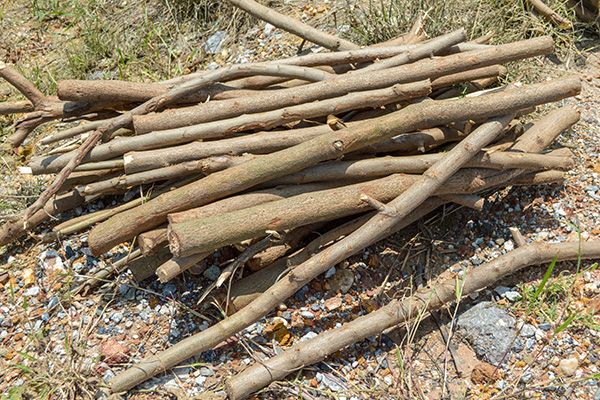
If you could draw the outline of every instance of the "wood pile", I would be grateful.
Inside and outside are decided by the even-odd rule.
[[[550,36],[499,45],[485,44],[487,37],[470,43],[462,30],[421,42],[421,33],[413,34],[414,44],[400,44],[404,39],[362,49],[344,41],[318,43],[335,50],[262,63],[233,65],[157,83],[66,80],[58,83],[58,97],[45,96],[12,67],[0,62],[0,74],[29,100],[0,103],[1,114],[23,113],[8,141],[17,148],[40,125],[57,119],[82,121],[77,125],[39,139],[41,145],[60,143],[51,153],[35,156],[27,166],[34,175],[58,173],[53,183],[23,215],[1,227],[0,245],[16,240],[37,225],[85,203],[139,186],[145,196],[62,222],[39,238],[48,242],[89,228],[88,243],[92,254],[99,257],[122,243],[134,243],[131,254],[87,280],[85,290],[111,273],[129,267],[139,281],[156,273],[161,282],[169,281],[217,250],[230,245],[244,249],[206,292],[230,282],[225,301],[234,314],[218,324],[117,375],[110,384],[115,392],[123,391],[214,346],[258,320],[321,273],[358,251],[388,236],[449,201],[480,210],[484,200],[476,194],[513,185],[530,185],[560,182],[573,164],[571,151],[563,148],[548,150],[555,138],[578,121],[580,113],[568,105],[554,110],[526,125],[517,119],[541,105],[577,95],[582,88],[578,77],[566,77],[529,85],[517,83],[486,90],[506,74],[504,63],[550,54],[554,47]],[[302,365],[313,363],[365,335],[372,335],[418,312],[414,304],[400,313],[404,302],[395,302],[378,315],[382,320],[366,329],[346,328],[343,339],[322,347],[308,358],[274,364],[272,375],[263,363],[250,370],[258,376],[232,380],[228,387],[231,398],[241,398]],[[244,264],[251,273],[241,280],[232,280]],[[582,256],[599,257],[596,245]],[[488,284],[484,275],[472,287]],[[308,241],[311,232],[320,231],[318,239]],[[554,248],[545,251],[552,260]],[[565,259],[574,255],[563,249]]]

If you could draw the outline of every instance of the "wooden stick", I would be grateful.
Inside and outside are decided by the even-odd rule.
[[[240,399],[276,380],[280,380],[293,371],[320,361],[328,355],[369,336],[379,334],[387,328],[407,322],[428,311],[436,310],[451,302],[456,300],[456,278],[452,276],[445,276],[405,300],[394,299],[387,305],[378,310],[358,318],[342,327],[327,331],[312,339],[301,342],[289,349],[265,361],[258,362],[225,383],[229,399]],[[556,255],[559,261],[600,258],[600,241],[582,242],[584,243],[532,244],[514,250],[494,260],[467,271],[461,283],[463,296],[492,285],[502,278],[531,265],[549,263]],[[114,386],[115,379],[110,383]]]
[[[238,64],[207,74],[202,77],[179,86],[162,95],[155,97],[130,111],[125,113],[118,117],[108,120],[91,134],[82,144],[77,153],[70,158],[52,183],[24,213],[23,223],[27,224],[29,217],[42,208],[52,195],[56,193],[67,177],[82,161],[87,154],[100,139],[108,140],[113,132],[130,124],[133,116],[159,110],[163,107],[173,103],[175,99],[185,96],[200,88],[205,87],[225,77],[236,77],[251,74],[275,76],[296,76],[300,74],[306,74],[317,80],[323,79],[325,75],[300,67],[282,65],[274,67],[256,65],[248,66]],[[6,64],[2,63],[0,69],[5,68]]]
[[[535,9],[535,10],[541,14],[549,21],[556,26],[561,29],[571,29],[572,26],[570,22],[561,16],[548,6],[541,0],[527,0]]]
[[[428,94],[431,90],[428,80],[413,83],[398,85],[383,89],[357,93],[351,93],[342,97],[304,104],[257,114],[244,115],[226,120],[209,122],[204,124],[187,127],[155,132],[151,135],[144,135],[129,137],[117,138],[108,143],[98,146],[91,151],[85,161],[98,161],[116,157],[130,151],[151,149],[175,144],[186,143],[194,140],[223,137],[227,135],[252,129],[267,129],[303,119],[350,111],[359,108],[375,107]],[[33,171],[52,171],[62,167],[72,156],[71,153],[34,160],[29,164]]]
[[[233,5],[245,11],[255,17],[293,34],[333,51],[348,50],[358,49],[360,47],[353,43],[335,36],[326,33],[311,27],[303,23],[285,15],[279,13],[252,0],[227,0]]]
[[[567,105],[553,110],[552,110],[538,121],[522,135],[517,140],[515,144],[511,146],[511,150],[516,151],[523,151],[534,146],[541,151],[549,146],[560,134],[568,129],[580,120],[580,112],[571,106]]]
[[[21,113],[30,112],[34,110],[33,104],[29,101],[8,101],[6,102],[0,102],[0,115],[14,114]]]
[[[581,89],[580,78],[563,78],[504,92],[479,97],[413,104],[401,110],[378,119],[368,121],[353,128],[330,132],[298,145],[210,175],[184,188],[173,191],[143,205],[111,219],[93,228],[88,236],[88,242],[93,254],[98,255],[141,232],[145,231],[166,221],[167,214],[199,206],[231,194],[236,193],[268,180],[301,170],[316,163],[337,157],[401,133],[461,120],[476,118],[516,111],[533,105],[553,101],[579,93]],[[127,224],[123,221],[136,221],[136,224]]]
[[[187,257],[181,258],[174,257],[163,264],[156,269],[156,274],[158,278],[161,283],[165,283],[169,281],[175,277],[210,255],[213,252],[206,252],[208,253],[195,254],[191,256]]]
[[[493,119],[480,127],[449,152],[445,158],[428,170],[418,182],[388,205],[393,212],[391,215],[379,213],[354,232],[329,248],[325,252],[313,257],[290,272],[284,280],[279,281],[269,290],[239,312],[204,331],[187,339],[121,373],[110,381],[111,387],[114,392],[125,390],[188,358],[207,346],[213,346],[212,340],[231,335],[239,331],[241,325],[245,326],[259,319],[282,301],[286,299],[311,280],[337,263],[391,233],[394,227],[413,211],[431,195],[471,157],[490,142],[514,117],[509,115]],[[210,334],[214,339],[203,340]],[[418,104],[427,105],[429,101]]]
[[[418,174],[422,173],[444,157],[444,153],[435,153],[415,156],[391,157],[392,156],[343,162],[329,162],[313,166],[294,174],[289,175],[264,183],[269,186],[286,185],[340,179],[361,179],[385,176],[396,173]],[[481,152],[467,162],[466,167],[471,168],[487,168],[501,170],[517,168],[532,170],[550,169],[567,171],[573,167],[574,163],[572,157],[561,156],[549,154],[502,152],[494,152],[490,154],[485,152]]]

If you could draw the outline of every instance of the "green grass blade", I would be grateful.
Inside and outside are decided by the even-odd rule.
[[[550,276],[556,264],[558,256],[558,252],[554,258],[547,270],[539,286],[534,295],[534,298],[536,301],[539,295],[542,291]]]
[[[557,328],[554,334],[556,335],[568,327],[575,318],[579,313],[579,310],[578,312],[572,313],[566,320],[566,321]]]

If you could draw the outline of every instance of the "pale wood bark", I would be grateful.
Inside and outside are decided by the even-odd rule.
[[[171,260],[172,256],[168,248],[163,248],[152,254],[138,257],[128,262],[127,267],[131,272],[137,283],[156,274],[158,268],[170,260]]]
[[[309,224],[340,218],[370,210],[371,206],[360,197],[364,195],[379,202],[387,202],[395,198],[422,179],[420,176],[412,175],[396,174],[385,178],[332,189],[308,193],[211,217],[191,220],[181,223],[169,224],[168,236],[172,253],[177,257],[181,257],[213,250],[223,246],[262,236],[265,231],[282,231]],[[436,194],[471,193],[500,184],[511,177],[508,175],[498,175],[495,170],[462,170],[440,187]]]
[[[27,227],[32,228],[51,219],[51,216],[55,216],[80,205],[84,204],[84,198],[76,191],[55,196],[45,204],[43,209],[38,211],[27,219]],[[17,217],[18,219],[6,221],[0,229],[0,247],[20,238],[26,231],[22,217]]]
[[[570,29],[572,26],[570,22],[561,16],[548,6],[541,0],[527,0],[534,8],[538,12],[543,15],[546,19],[556,26],[561,29]]]
[[[193,336],[121,373],[110,381],[111,389],[116,392],[127,389],[165,369],[171,367],[208,346],[214,346],[211,340],[230,336],[249,324],[259,319],[318,275],[344,259],[393,232],[396,225],[405,218],[431,195],[471,157],[492,141],[512,119],[512,115],[492,119],[480,127],[449,152],[445,158],[428,170],[418,182],[386,206],[386,211],[380,212],[357,230],[318,255],[298,266],[283,279],[274,284],[271,289],[240,311],[201,333]],[[429,101],[418,104],[427,105]]]
[[[8,101],[6,102],[0,102],[0,115],[3,115],[21,113],[30,112],[34,110],[33,104],[29,101]]]
[[[345,112],[355,109],[374,107],[429,94],[431,88],[428,80],[375,90],[348,94],[344,96],[256,114],[244,115],[226,120],[209,122],[200,125],[155,132],[151,135],[117,138],[108,143],[98,146],[90,151],[85,161],[99,161],[119,156],[134,150],[145,150],[203,139],[223,137],[227,135],[253,129],[269,129],[303,119]],[[61,155],[32,160],[30,166],[35,173],[54,171],[60,168],[71,159],[72,155],[70,153]]]
[[[245,154],[245,155],[236,157],[228,156],[217,156],[195,161],[189,161],[184,163],[134,174],[127,174],[108,179],[98,181],[82,186],[78,187],[79,192],[87,196],[117,190],[128,188],[138,185],[197,174],[208,174],[226,169],[232,166],[241,164],[257,157],[255,155]]]
[[[137,238],[138,245],[141,252],[144,257],[154,253],[165,247],[168,243],[167,234],[167,227],[168,226],[164,225],[155,229],[139,234]]]
[[[90,232],[88,242],[93,254],[99,255],[116,245],[142,232],[157,226],[166,221],[167,214],[199,206],[241,191],[268,180],[301,170],[322,161],[336,158],[343,154],[351,152],[401,133],[452,122],[514,112],[533,105],[546,103],[575,95],[581,91],[581,83],[579,78],[564,78],[503,92],[495,93],[480,97],[414,104],[396,112],[380,118],[367,121],[353,128],[330,132],[298,145],[210,175],[184,188],[173,191],[143,205],[111,219],[93,228]],[[136,221],[136,224],[128,224],[123,221]]]
[[[417,174],[422,173],[444,157],[445,153],[435,153],[414,156],[390,157],[392,156],[344,162],[329,162],[313,166],[294,174],[288,175],[265,183],[264,185],[287,185],[338,179],[362,179],[385,176],[395,173]],[[467,162],[466,167],[471,168],[487,168],[501,170],[517,168],[529,170],[540,170],[549,169],[566,171],[572,168],[574,164],[572,157],[547,154],[503,152],[481,152]]]
[[[348,50],[358,49],[359,46],[351,42],[318,30],[292,18],[279,13],[252,0],[227,0],[233,5],[245,11],[254,16],[288,32],[292,33],[302,38],[324,47],[333,51]]]
[[[526,149],[535,148],[540,150],[533,151],[541,151],[545,149],[563,132],[570,128],[580,120],[580,112],[571,106],[567,105],[560,108],[554,109],[540,119],[522,135],[517,139],[515,144],[509,149],[515,151],[523,151]]]
[[[188,257],[180,258],[174,257],[167,261],[161,265],[156,269],[156,274],[160,282],[164,283],[169,281],[175,277],[210,255],[211,252],[196,254]]]
[[[241,399],[274,381],[282,379],[291,372],[322,360],[328,355],[369,336],[379,334],[388,328],[405,323],[428,311],[436,310],[456,300],[456,278],[452,276],[443,276],[405,300],[395,299],[380,309],[359,318],[341,327],[320,334],[315,338],[301,342],[272,358],[258,362],[225,383],[229,399]],[[521,247],[482,265],[467,271],[461,283],[461,295],[465,296],[494,284],[500,279],[528,266],[551,262],[555,256],[560,261],[600,258],[600,240],[580,243],[572,242],[553,244],[534,243]]]

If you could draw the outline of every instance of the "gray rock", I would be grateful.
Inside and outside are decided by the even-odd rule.
[[[301,314],[302,317],[306,319],[314,319],[314,314],[312,312],[308,311],[302,311]]]
[[[551,328],[551,324],[549,323],[542,323],[538,325],[538,328],[542,330],[543,331],[549,331]]]
[[[501,286],[499,286],[494,289],[494,292],[500,296],[504,296],[503,295],[511,290],[509,287]]]
[[[203,274],[207,279],[211,281],[215,281],[219,278],[221,271],[217,266],[213,265],[212,266],[206,269]]]
[[[110,369],[107,369],[103,377],[104,382],[107,383],[114,377],[117,375]]]
[[[593,399],[596,400],[600,400],[600,388],[597,388],[599,389],[595,392],[594,397]]]
[[[520,379],[520,383],[525,384],[529,382],[532,378],[533,376],[532,372],[528,371],[522,375]]]
[[[41,290],[39,286],[33,286],[25,291],[23,294],[26,297],[33,297],[38,296]]]
[[[226,31],[218,31],[210,37],[207,41],[204,46],[206,53],[211,54],[217,53],[221,50],[222,44],[227,37]]]
[[[57,297],[53,296],[49,298],[48,303],[46,307],[47,309],[51,309],[55,307],[58,303],[59,301]]]
[[[462,314],[458,319],[457,324],[461,334],[471,345],[476,353],[486,361],[494,365],[498,365],[508,351],[518,352],[522,351],[524,347],[523,341],[517,335],[515,328],[515,318],[511,316],[508,312],[496,306],[490,302],[483,302],[476,305]]]
[[[122,312],[116,312],[112,314],[110,318],[113,322],[117,323],[121,322],[124,316]]]
[[[509,291],[505,293],[504,292],[504,296],[502,296],[511,302],[515,302],[521,299],[522,297],[519,292],[513,291]]]
[[[344,390],[344,388],[338,381],[333,379],[327,375],[323,374],[322,376],[321,383],[326,386],[332,391],[334,392],[338,392]]]
[[[533,337],[535,334],[535,327],[530,324],[524,324],[522,328],[521,329],[521,336],[526,338]]]
[[[206,377],[214,375],[216,373],[211,369],[206,367],[202,367],[200,370],[200,375],[204,377]]]
[[[170,282],[166,283],[162,290],[162,295],[165,297],[171,298],[175,298],[176,292],[177,294],[177,289],[174,283],[173,282]]]

